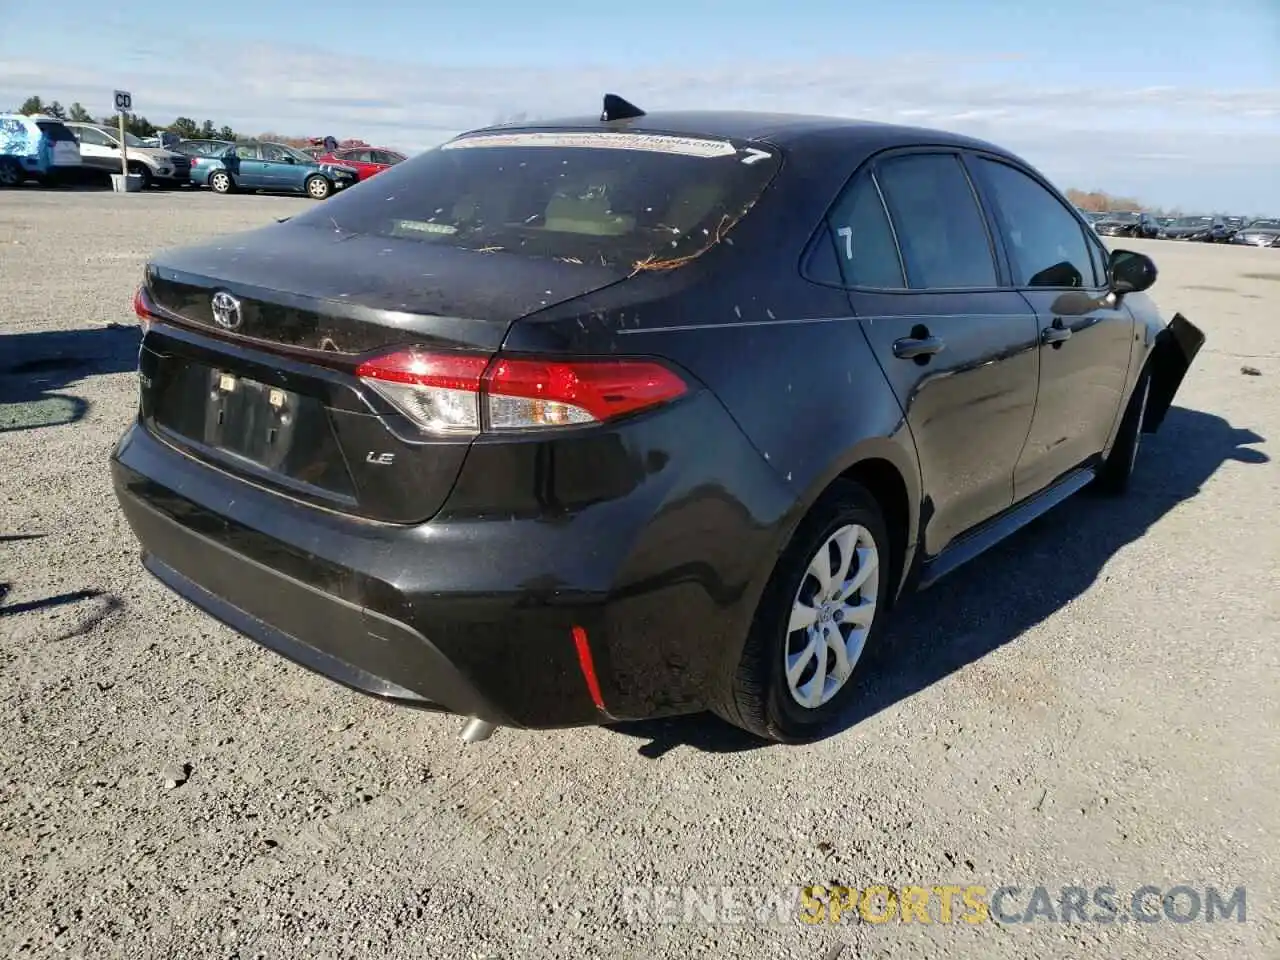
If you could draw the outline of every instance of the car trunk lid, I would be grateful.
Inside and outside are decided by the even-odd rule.
[[[188,454],[250,482],[328,509],[386,522],[419,523],[438,511],[461,469],[471,438],[429,436],[388,411],[354,372],[360,359],[407,344],[493,355],[513,322],[523,316],[614,283],[623,277],[616,269],[543,261],[279,224],[257,231],[158,256],[148,268],[143,309],[154,315],[140,354],[141,418],[148,429]]]
[[[496,350],[515,319],[607,286],[626,276],[615,268],[474,251],[391,238],[364,236],[336,229],[331,232],[289,222],[160,254],[148,269],[148,290],[157,305],[193,324],[221,334],[281,347],[353,355],[408,342]],[[221,290],[240,301],[239,322],[231,329],[215,321],[212,299]]]

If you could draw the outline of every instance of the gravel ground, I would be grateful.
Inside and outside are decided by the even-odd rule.
[[[307,200],[160,193],[137,196],[21,190],[0,194],[0,533],[0,949],[7,955],[112,957],[777,958],[868,957],[1099,958],[1280,956],[1277,914],[1280,672],[1275,511],[1279,501],[1280,369],[1274,341],[1280,310],[1280,251],[1129,241],[1159,259],[1158,302],[1199,322],[1210,338],[1162,433],[1143,445],[1134,496],[1120,503],[1078,498],[923,596],[895,624],[896,658],[864,682],[865,719],[841,736],[807,748],[756,747],[709,718],[570,732],[501,732],[482,746],[462,747],[457,720],[394,709],[335,687],[232,633],[151,582],[108,486],[107,455],[134,412],[136,336],[128,303],[146,257],[157,248],[258,224],[306,208]],[[1123,905],[1138,886],[1247,887],[1247,921],[1241,922],[764,924],[723,909],[720,923],[635,912],[630,887],[734,888],[739,897],[811,883],[1022,886],[1004,911],[1026,909],[1032,887],[1113,885]]]

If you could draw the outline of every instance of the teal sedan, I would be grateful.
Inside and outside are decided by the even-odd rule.
[[[243,190],[304,194],[316,200],[323,200],[334,192],[355,185],[359,176],[355,169],[337,164],[321,163],[295,149],[284,144],[266,142],[240,142],[217,155],[201,157],[192,167],[191,178],[193,183],[223,194]]]

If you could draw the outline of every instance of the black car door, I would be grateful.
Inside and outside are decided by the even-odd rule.
[[[1037,378],[1036,319],[1024,299],[1004,284],[1003,270],[971,184],[959,157],[953,152],[914,151],[884,155],[854,179],[830,214],[828,224],[855,314],[903,410],[916,447],[922,477],[921,535],[924,558],[936,557],[954,538],[1007,508],[1012,500],[1012,473],[1032,420]]]
[[[1106,447],[1122,408],[1137,325],[1127,308],[1109,295],[1104,253],[1065,202],[1039,178],[1002,158],[973,156],[968,160],[999,229],[1015,285],[1037,314],[1040,340],[1040,383],[1031,431],[1014,473],[1015,499],[1022,501],[1097,456]]]

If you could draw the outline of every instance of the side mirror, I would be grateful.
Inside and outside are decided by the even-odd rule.
[[[1113,250],[1108,261],[1112,292],[1119,296],[1124,294],[1145,291],[1154,285],[1158,275],[1157,268],[1151,258],[1141,253],[1123,250]]]

